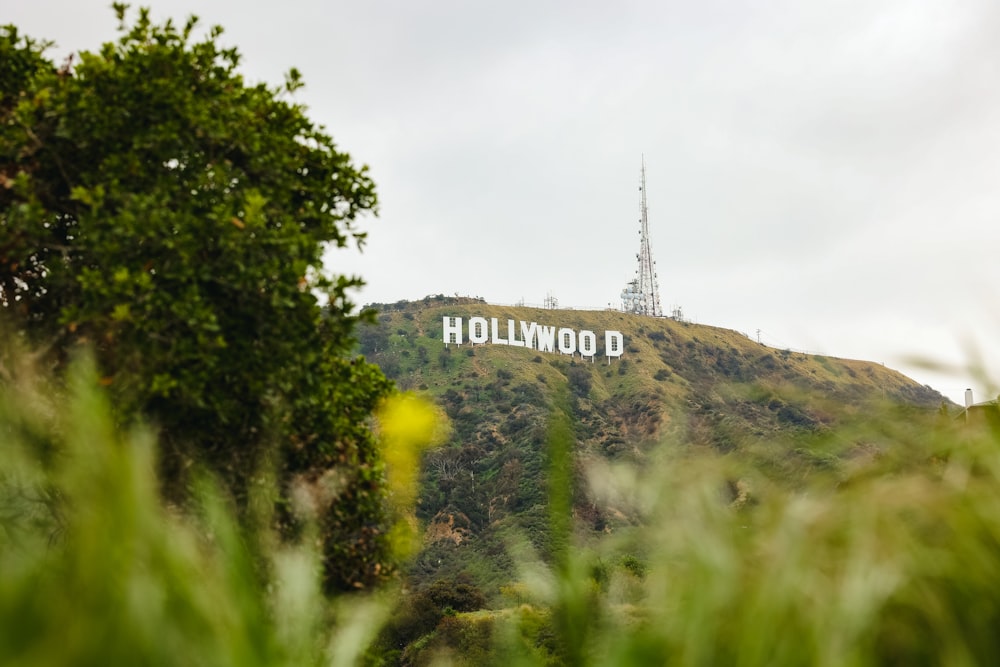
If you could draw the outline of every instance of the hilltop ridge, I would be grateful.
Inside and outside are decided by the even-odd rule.
[[[359,351],[404,389],[423,392],[441,406],[453,425],[448,443],[426,457],[418,515],[426,527],[424,548],[410,572],[417,582],[465,573],[486,589],[494,589],[513,575],[505,550],[512,531],[526,537],[543,556],[547,551],[545,476],[547,423],[558,388],[568,388],[575,431],[575,464],[579,473],[590,461],[642,460],[665,447],[676,456],[695,449],[741,460],[758,472],[764,483],[795,486],[808,474],[834,474],[857,456],[871,456],[899,445],[870,436],[854,437],[851,424],[887,412],[931,416],[948,404],[942,395],[881,364],[773,349],[729,329],[612,311],[582,311],[490,305],[478,299],[437,296],[417,301],[375,305],[377,324],[359,328]],[[444,344],[443,325],[445,318],[497,320],[500,331],[520,330],[520,321],[596,333],[599,351],[593,359],[502,344]],[[635,518],[593,502],[582,485],[573,502],[579,530],[605,532],[635,524]],[[605,331],[620,331],[624,342],[621,357],[604,356],[602,335]]]
[[[361,352],[383,367],[406,390],[425,384],[432,395],[446,377],[423,357],[433,351],[446,354],[469,347],[488,355],[495,362],[505,361],[516,365],[529,350],[507,350],[490,344],[471,346],[466,338],[462,345],[443,346],[442,319],[448,317],[499,319],[503,328],[509,319],[598,332],[617,329],[624,334],[626,350],[619,360],[636,364],[628,373],[645,379],[660,374],[658,381],[694,387],[715,384],[721,381],[784,380],[828,392],[832,398],[859,399],[873,391],[884,399],[935,408],[947,400],[939,393],[880,363],[777,349],[757,342],[734,330],[665,318],[652,318],[609,310],[570,310],[488,304],[479,298],[439,296],[419,300],[367,306],[379,312],[379,327],[365,327],[359,334]],[[571,356],[545,352],[545,361],[583,362],[579,354]],[[632,383],[614,381],[600,384],[603,389],[625,388]],[[416,351],[418,359],[408,361],[406,351]],[[601,353],[594,362],[605,363]]]

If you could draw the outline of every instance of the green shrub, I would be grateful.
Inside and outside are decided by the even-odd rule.
[[[439,580],[434,583],[423,592],[436,606],[443,610],[448,608],[461,612],[470,612],[485,608],[486,600],[482,592],[471,583],[463,581],[449,581]]]
[[[434,631],[442,620],[453,616],[457,612],[466,612],[478,610],[485,606],[485,596],[474,586],[464,581],[452,581],[439,580],[423,590],[403,597],[394,613],[382,631],[379,640],[379,651],[385,660],[390,653],[397,651],[405,651],[417,640]],[[410,654],[415,652],[411,647]]]
[[[567,375],[570,388],[574,395],[581,397],[585,397],[589,394],[592,384],[591,372],[589,368],[583,365],[570,365],[567,370]]]

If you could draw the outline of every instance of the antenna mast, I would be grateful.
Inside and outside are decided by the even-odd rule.
[[[655,266],[650,247],[649,236],[644,157],[642,159],[640,189],[641,194],[640,221],[640,251],[637,256],[638,266],[635,279],[626,285],[622,293],[622,299],[623,311],[632,313],[657,317],[662,316]]]

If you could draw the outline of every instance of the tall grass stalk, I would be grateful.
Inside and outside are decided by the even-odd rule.
[[[64,387],[55,386],[25,364],[7,363],[0,402],[0,665],[192,665],[219,666],[355,664],[371,640],[365,628],[381,623],[387,605],[375,600],[357,600],[349,612],[330,604],[321,594],[318,553],[307,543],[287,546],[265,538],[266,529],[252,530],[236,522],[229,504],[207,477],[197,485],[193,507],[168,507],[162,502],[155,473],[156,442],[148,428],[124,430],[115,424],[92,365],[86,359],[74,366]]]
[[[643,470],[633,466],[591,465],[588,476],[590,489],[605,505],[642,518],[640,527],[603,540],[594,551],[569,549],[570,558],[584,561],[558,570],[560,598],[553,605],[569,618],[587,618],[569,631],[557,623],[554,629],[585,650],[573,664],[784,665],[1000,665],[1000,534],[1000,441],[987,422],[979,428],[928,422],[916,437],[913,423],[886,424],[904,416],[872,416],[872,431],[907,433],[906,453],[844,464],[836,481],[793,489],[772,485],[754,489],[755,471],[733,457],[706,455],[671,456]],[[644,553],[641,587],[631,587],[631,596],[614,598],[613,590],[630,590],[613,584],[596,597],[583,594],[595,590],[594,554],[606,563],[616,562],[616,553]],[[634,572],[619,568],[611,578],[636,580]],[[575,633],[589,631],[584,642]]]

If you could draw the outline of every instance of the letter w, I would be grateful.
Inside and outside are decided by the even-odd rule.
[[[555,347],[556,327],[550,326],[538,325],[538,349],[542,351],[554,352]]]

